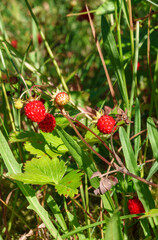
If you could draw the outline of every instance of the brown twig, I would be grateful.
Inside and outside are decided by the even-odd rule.
[[[88,4],[85,4],[88,15],[91,28],[93,37],[94,37],[96,44],[97,49],[102,63],[105,73],[105,75],[106,75],[109,86],[109,87],[113,101],[115,107],[117,104],[117,102],[114,89],[109,75],[107,68],[105,64],[104,58],[102,53],[100,45],[96,35],[95,29],[93,23],[90,13],[89,9],[87,5]]]
[[[100,140],[100,141],[108,151],[112,154],[113,154],[113,152],[105,143],[98,135],[89,128],[83,124],[75,118],[69,116],[70,118],[71,119],[81,126],[82,127],[86,129],[86,130],[91,132],[94,136]]]
[[[66,117],[70,124],[71,125],[78,136],[86,145],[89,149],[95,153],[98,157],[110,166],[114,167],[117,171],[130,176],[142,182],[147,184],[158,188],[158,185],[140,177],[134,174],[129,172],[124,166],[123,164],[122,167],[121,167],[115,163],[113,163],[113,164],[106,159],[92,148],[82,136],[76,128],[75,126],[68,115],[67,114],[64,109],[60,109],[62,114]],[[115,153],[113,153],[117,159],[118,160],[119,158],[119,162],[122,162],[118,155]]]
[[[150,13],[143,17],[137,18],[138,19],[133,19],[134,22],[138,22],[137,21],[146,19],[153,15],[158,14],[158,11],[154,11],[154,12],[151,11]]]
[[[61,113],[66,117],[70,124],[73,128],[76,133],[80,138],[86,145],[91,151],[92,151],[101,159],[106,163],[107,163],[107,164],[112,166],[110,162],[102,156],[92,148],[82,136],[76,128],[75,126],[68,115],[66,113],[64,109],[61,109]]]

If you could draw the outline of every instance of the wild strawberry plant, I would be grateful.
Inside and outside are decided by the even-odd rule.
[[[8,11],[6,11],[5,0],[2,4],[2,14],[0,18],[0,27],[2,35],[0,36],[1,108],[0,152],[1,156],[1,186],[0,197],[2,217],[0,221],[0,238],[15,239],[110,239],[157,239],[158,231],[157,193],[158,145],[157,122],[158,116],[157,93],[158,55],[156,18],[158,4],[152,1],[106,1],[83,4],[73,0],[68,3],[46,1],[32,3],[26,0],[23,2],[13,1]],[[10,20],[12,9],[16,9],[19,19]]]

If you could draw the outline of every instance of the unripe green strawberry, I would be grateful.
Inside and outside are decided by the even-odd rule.
[[[44,119],[39,123],[38,124],[38,125],[41,131],[42,130],[44,132],[52,132],[54,129],[56,125],[56,121],[53,115],[52,115],[48,113],[47,113]]]
[[[113,118],[113,117],[106,115],[104,115],[100,117],[97,123],[97,127],[100,132],[106,134],[110,134],[113,130],[113,133],[116,129],[116,125],[115,127],[116,122]]]
[[[14,99],[14,105],[16,109],[21,109],[23,106],[23,102],[19,97],[18,99]]]
[[[67,93],[65,92],[59,92],[56,96],[55,98],[55,102],[57,105],[62,107],[62,106],[66,105],[69,101],[69,97]]]
[[[31,121],[39,123],[40,122],[45,118],[46,114],[45,106],[44,105],[41,101],[35,100],[28,102],[24,108],[25,112],[25,114]]]

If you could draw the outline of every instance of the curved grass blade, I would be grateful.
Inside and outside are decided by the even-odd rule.
[[[147,177],[147,181],[148,180],[153,176],[154,173],[158,171],[158,132],[155,126],[153,119],[150,116],[147,120],[147,127],[149,140],[151,144],[151,146],[153,153],[154,158],[155,156],[156,162],[154,164],[151,168]]]
[[[67,226],[63,216],[61,212],[59,207],[54,199],[51,195],[47,196],[46,195],[46,200],[48,205],[55,217],[58,222],[65,233],[68,232]]]

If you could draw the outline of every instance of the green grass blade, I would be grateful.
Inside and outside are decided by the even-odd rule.
[[[119,132],[121,142],[123,150],[124,155],[125,157],[126,165],[129,171],[136,175],[138,175],[138,171],[137,160],[133,150],[129,139],[125,130],[123,129],[125,128],[120,127]]]
[[[135,114],[134,129],[134,134],[136,134],[140,132],[141,130],[141,117],[140,110],[139,101],[137,97],[135,105]],[[136,159],[137,157],[139,152],[140,146],[140,144],[141,138],[139,134],[134,140],[134,148]]]
[[[158,162],[155,162],[151,168],[146,179],[146,180],[150,180],[153,175],[158,171]]]
[[[42,38],[44,42],[45,46],[52,61],[56,70],[58,76],[66,92],[69,92],[69,90],[66,83],[64,78],[62,74],[58,64],[57,61],[56,61],[53,53],[50,46],[49,45],[48,41],[46,39],[44,34],[39,25],[36,17],[32,10],[32,9],[28,1],[29,0],[25,0],[25,2],[31,15],[31,16],[35,23],[39,32],[40,32]]]
[[[153,153],[154,158],[155,156],[156,161],[152,167],[151,168],[148,175],[147,179],[150,179],[153,175],[156,171],[157,173],[158,167],[158,132],[155,126],[153,119],[150,116],[147,121],[147,127],[149,140],[151,144],[151,146]]]
[[[105,221],[95,222],[97,223],[92,223],[92,224],[81,227],[78,228],[68,233],[63,235],[62,238],[62,239],[66,239],[71,236],[75,235],[77,233],[85,231],[84,230],[98,226],[102,224],[106,224],[107,220],[103,220]]]
[[[60,240],[61,238],[58,232],[50,220],[47,212],[40,204],[35,194],[35,191],[28,185],[24,185],[20,182],[17,182],[17,184],[20,189],[23,193],[28,201],[30,205],[29,204],[28,208],[34,210],[40,217],[44,223],[47,228],[54,237]],[[3,135],[1,131],[0,132],[0,153],[8,170],[8,173],[11,174],[15,173],[19,173],[21,172],[21,168],[20,164],[17,163],[10,149],[8,144]]]
[[[65,233],[68,231],[66,223],[62,214],[59,207],[54,199],[50,194],[49,196],[47,196],[46,200],[48,205],[55,217],[58,222]]]
[[[104,240],[105,239],[112,240],[116,239],[114,240],[123,240],[123,235],[121,229],[121,223],[119,213],[117,212],[116,214],[115,212],[109,221],[107,225],[105,236]]]
[[[129,139],[127,134],[123,127],[120,127],[119,132],[121,142],[125,159],[127,167],[129,171],[136,175],[138,175],[138,169],[135,156]],[[153,198],[149,189],[148,185],[141,182],[134,178],[131,179],[133,180],[135,187],[136,191],[138,195],[138,197],[142,203],[146,211],[148,211],[153,208],[155,208],[155,204]],[[156,231],[155,228],[154,224],[153,219],[149,218],[149,221],[154,231]],[[154,219],[157,224],[157,220],[155,217]]]
[[[120,60],[120,57],[117,48],[113,33],[111,32],[110,27],[105,17],[103,15],[101,18],[101,25],[103,40],[103,45],[109,58],[114,69],[115,74],[118,81],[119,88],[123,99],[125,103],[127,110],[128,108],[128,96],[126,82],[124,76],[124,70]]]

